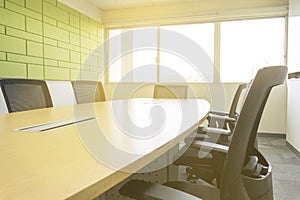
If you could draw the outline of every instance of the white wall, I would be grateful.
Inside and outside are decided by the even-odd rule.
[[[300,96],[300,79],[289,79],[288,82],[288,88],[287,103],[288,101],[287,110],[287,141],[300,152],[300,106],[299,102]],[[299,38],[300,32],[300,0],[290,0],[289,10],[290,8],[289,17],[289,33],[288,56],[288,62],[289,72],[300,71],[300,59],[299,55],[300,49],[300,36]]]
[[[300,151],[300,124],[299,126],[300,120],[300,106],[299,102],[300,96],[300,79],[296,79],[292,80],[288,80],[288,96],[287,117],[287,141],[299,151]]]

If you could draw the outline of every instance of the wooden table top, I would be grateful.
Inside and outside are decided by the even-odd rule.
[[[129,100],[118,100],[87,104],[43,109],[0,115],[0,199],[28,199],[32,200],[37,199],[49,200],[58,199],[91,199],[105,192],[167,151],[191,133],[205,117],[209,110],[210,106],[206,100],[186,99],[179,100],[163,99],[131,99]],[[29,126],[69,119],[82,116],[87,117],[96,117],[94,119],[42,132],[23,132],[15,129]]]

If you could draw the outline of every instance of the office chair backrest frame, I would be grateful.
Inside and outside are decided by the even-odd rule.
[[[105,101],[106,100],[103,86],[101,82],[84,80],[79,80],[77,81],[73,81],[72,84],[74,91],[77,103],[79,104],[84,103],[89,103]]]
[[[0,83],[3,94],[7,107],[8,113],[14,112],[30,110],[44,108],[53,107],[50,94],[48,88],[44,80],[19,79],[0,79]],[[9,86],[15,86],[17,87],[15,89],[11,88],[9,90]],[[30,85],[35,86],[39,86],[34,88],[34,87],[30,88]],[[26,90],[24,91],[22,87],[26,87]],[[41,92],[37,91],[41,89]],[[21,91],[24,94],[20,94]],[[25,94],[26,91],[29,94]],[[18,95],[22,95],[19,98]],[[37,95],[35,96],[29,96],[31,95]],[[39,102],[35,102],[36,99]],[[42,103],[44,105],[38,105]],[[19,90],[20,91],[14,91]]]
[[[242,109],[233,133],[233,136],[225,162],[223,172],[220,189],[221,198],[222,200],[237,199],[249,199],[249,196],[244,185],[242,176],[242,170],[244,166],[246,158],[250,155],[256,152],[255,147],[255,141],[260,120],[267,100],[272,88],[275,86],[283,83],[287,73],[287,68],[284,66],[277,66],[273,67],[269,67],[260,69],[252,83],[251,87],[247,95]]]
[[[239,100],[241,97],[241,95],[244,89],[246,89],[248,85],[248,83],[242,83],[241,85],[240,83],[237,89],[231,105],[229,112],[229,117],[235,117],[237,113],[237,108]]]

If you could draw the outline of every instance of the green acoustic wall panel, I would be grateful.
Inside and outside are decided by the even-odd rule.
[[[26,17],[26,30],[29,32],[34,33],[40,35],[44,34],[43,33],[42,24],[42,22],[29,17]]]
[[[45,79],[52,80],[70,80],[70,69],[65,68],[61,68],[47,67],[46,65],[45,70]]]
[[[0,61],[0,77],[3,78],[27,78],[27,73],[26,64],[3,61]]]
[[[20,5],[23,6],[25,5],[25,0],[8,0],[10,1]]]
[[[29,64],[28,67],[28,78],[31,79],[44,79],[44,69],[43,65],[35,65]]]
[[[17,38],[21,38],[24,39],[38,42],[42,42],[43,41],[43,37],[39,35],[34,34],[24,31],[12,28],[7,27],[6,29],[7,35],[13,36]]]
[[[26,0],[26,8],[33,10],[39,13],[42,13],[42,0]]]
[[[13,37],[5,35],[0,34],[0,51],[8,52],[12,52],[24,54],[26,53],[26,41],[23,39]]]
[[[27,54],[32,56],[43,57],[43,44],[41,43],[29,41],[27,41]]]
[[[60,8],[56,7],[56,6],[51,4],[44,1],[43,7],[43,11],[46,16],[51,17],[59,21],[66,22],[64,23],[69,23],[69,13]]]
[[[42,15],[39,13],[32,11],[28,9],[24,8],[24,6],[22,6],[12,3],[8,1],[6,1],[5,6],[6,8],[15,12],[17,12],[26,16],[34,18],[38,20],[42,20]]]
[[[0,8],[0,23],[1,25],[5,25],[10,27],[14,27],[20,29],[25,30],[25,16],[14,12],[3,8]]]
[[[6,60],[6,53],[2,52],[0,52],[0,60]]]
[[[0,0],[0,77],[12,77],[36,79],[66,80],[85,79],[96,79],[101,71],[103,65],[102,57],[103,59],[102,51],[93,51],[101,44],[103,36],[103,31],[102,24],[55,0]]]

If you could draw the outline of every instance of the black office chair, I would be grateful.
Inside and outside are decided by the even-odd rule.
[[[74,91],[77,103],[80,104],[85,103],[89,103],[105,101],[106,100],[104,91],[103,86],[101,82],[93,81],[77,80],[79,81],[73,81],[72,84]]]
[[[192,183],[184,181],[178,181],[168,182],[163,185],[151,183],[139,180],[133,180],[128,182],[119,190],[121,194],[136,199],[145,199],[149,200],[166,199],[202,199],[241,200],[256,199],[273,200],[272,177],[271,173],[272,169],[269,162],[264,157],[255,147],[255,141],[259,124],[266,102],[273,87],[277,85],[282,84],[285,79],[287,72],[287,67],[281,66],[275,67],[269,67],[260,69],[255,78],[248,93],[233,133],[233,137],[229,148],[225,146],[221,148],[226,156],[225,162],[219,165],[224,164],[220,188],[218,188],[205,182]]]
[[[36,109],[52,107],[52,103],[50,95],[45,81],[41,80],[18,79],[0,79],[0,83],[3,94],[7,107],[9,113],[14,112]]]
[[[205,157],[199,158],[199,149],[192,147],[194,146],[189,147],[193,141],[202,140],[206,140],[217,141],[221,144],[229,145],[231,136],[237,120],[239,116],[239,111],[237,111],[237,106],[242,97],[241,95],[243,91],[247,88],[246,95],[249,88],[247,82],[239,85],[237,89],[230,108],[230,112],[214,111],[210,111],[209,116],[208,114],[209,127],[199,127],[196,135],[186,138],[185,143],[188,145],[180,151],[178,155],[180,155],[179,158],[176,154],[173,164],[177,166],[187,166],[186,170],[187,174],[187,180],[191,180],[201,178],[208,182],[212,182],[216,177],[216,176],[212,167],[213,162],[212,158],[214,157],[209,152]],[[213,139],[208,138],[213,136]],[[246,100],[244,97],[242,101]]]

